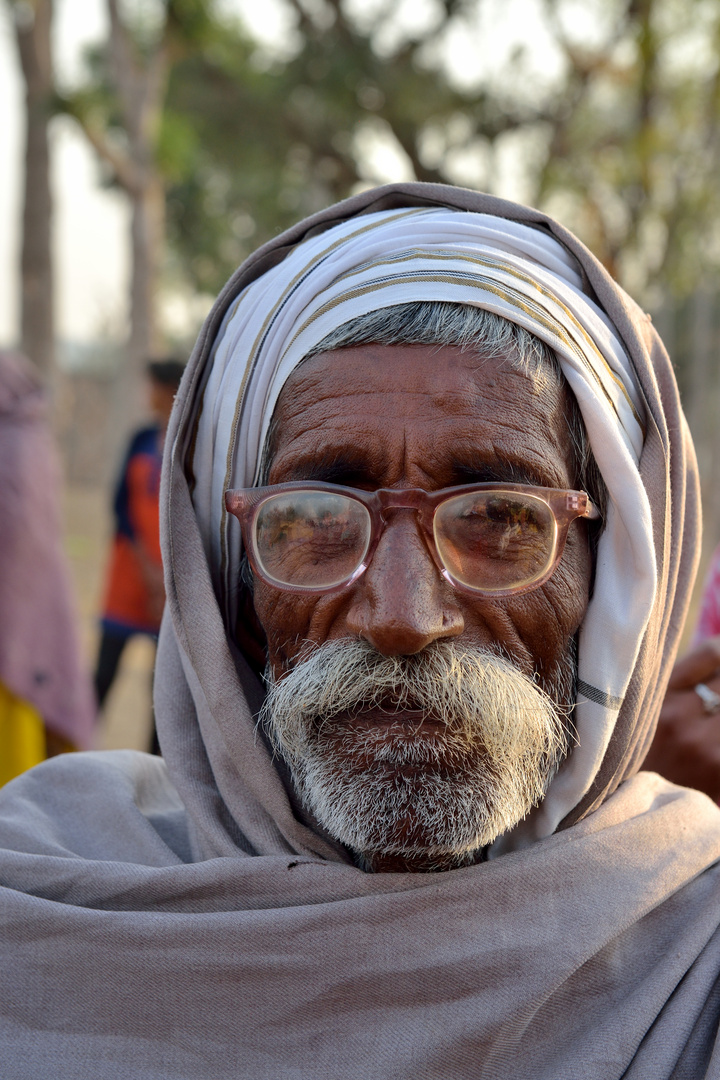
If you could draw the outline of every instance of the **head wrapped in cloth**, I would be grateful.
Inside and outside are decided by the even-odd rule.
[[[552,349],[580,408],[591,448],[609,493],[606,520],[598,548],[594,592],[580,634],[578,663],[577,744],[553,781],[543,804],[495,848],[500,851],[550,834],[587,791],[605,754],[635,663],[655,595],[656,567],[648,498],[638,467],[644,437],[645,409],[631,363],[612,322],[585,290],[579,263],[557,240],[541,229],[489,215],[442,208],[381,211],[353,218],[297,245],[285,259],[247,286],[230,305],[216,339],[195,440],[193,500],[217,594],[230,626],[233,622],[241,557],[240,529],[224,510],[224,491],[257,483],[263,450],[279,394],[292,371],[338,328],[374,311],[420,301],[437,301],[482,308],[524,328]]]

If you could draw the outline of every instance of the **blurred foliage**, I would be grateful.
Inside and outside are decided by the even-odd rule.
[[[395,3],[385,3],[371,24],[361,28],[336,1],[314,8],[312,15],[300,2],[289,4],[295,16],[297,46],[293,56],[279,61],[266,57],[239,24],[226,24],[215,42],[174,66],[169,82],[166,115],[169,151],[175,171],[168,186],[168,219],[171,242],[198,287],[214,293],[250,249],[299,218],[351,193],[360,183],[376,180],[357,143],[365,131],[375,129],[394,142],[407,158],[409,174],[425,180],[443,181],[443,172],[424,161],[420,148],[423,131],[432,124],[441,125],[468,106],[468,97],[452,89],[444,71],[423,69],[417,59],[433,30],[404,43],[389,56],[378,55],[372,40],[383,22],[390,22]],[[462,5],[449,0],[438,7],[438,24],[443,25]]]
[[[565,58],[565,79],[549,116],[550,132],[546,161],[538,179],[538,201],[556,211],[584,240],[631,292],[657,306],[666,295],[683,296],[717,278],[720,261],[720,189],[717,183],[720,155],[720,6],[713,0],[615,0],[604,6],[605,30],[594,45],[570,37],[562,21],[563,3],[547,1],[546,13]]]
[[[720,260],[720,128],[720,5],[714,0],[435,0],[409,6],[401,0],[279,0],[290,30],[275,50],[254,38],[225,0],[163,0],[131,5],[125,11],[139,50],[150,55],[162,40],[169,59],[163,110],[155,142],[155,165],[164,177],[171,273],[198,289],[214,293],[249,250],[305,214],[391,175],[477,186],[548,208],[580,235],[622,282],[645,303],[656,304],[668,293],[681,296],[716,277]],[[120,148],[124,143],[123,122],[107,80],[103,47],[88,56],[88,83],[63,103],[69,111],[91,113]]]

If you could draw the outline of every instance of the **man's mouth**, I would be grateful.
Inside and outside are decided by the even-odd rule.
[[[404,746],[434,743],[447,731],[447,724],[418,705],[402,705],[397,702],[387,700],[377,703],[366,702],[335,714],[319,726],[322,739],[337,744],[342,743],[344,751],[361,756],[373,746]]]
[[[458,738],[446,721],[434,716],[418,705],[401,706],[397,701],[386,700],[379,703],[364,703],[334,715],[317,727],[319,742],[337,764],[353,772],[360,771],[377,776],[385,774],[396,779],[402,775],[409,781],[418,782],[431,768],[436,775],[456,773],[463,750],[467,752],[468,746],[459,747]],[[474,752],[479,753],[481,748],[477,745]]]
[[[411,702],[400,702],[387,697],[379,702],[363,702],[336,715],[335,719],[360,725],[372,725],[397,726],[402,728],[435,727],[440,726],[441,721],[431,715],[421,705]]]

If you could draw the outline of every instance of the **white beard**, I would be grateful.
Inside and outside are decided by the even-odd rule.
[[[268,695],[259,718],[277,751],[286,759],[302,801],[328,833],[368,861],[373,854],[436,858],[446,866],[471,862],[479,850],[520,821],[544,796],[552,776],[568,750],[568,708],[556,704],[548,694],[509,661],[491,651],[438,641],[413,657],[385,657],[363,641],[343,639],[318,647],[277,682],[268,673]],[[436,725],[409,722],[367,723],[361,710],[390,704],[390,709],[419,711]],[[559,700],[569,702],[575,667],[570,650],[554,676],[552,692]]]

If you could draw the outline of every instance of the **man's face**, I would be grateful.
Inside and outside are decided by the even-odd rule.
[[[319,355],[303,363],[286,383],[276,410],[276,438],[269,483],[316,479],[363,489],[419,487],[429,491],[472,482],[503,481],[559,488],[576,488],[566,413],[569,392],[550,380],[540,388],[508,361],[450,347],[367,345]],[[316,647],[349,640],[361,642],[383,658],[415,658],[415,667],[435,651],[454,645],[464,657],[467,649],[503,658],[556,699],[567,695],[567,664],[572,641],[587,608],[591,561],[584,522],[572,523],[560,565],[545,586],[514,596],[493,599],[458,591],[438,573],[412,510],[393,511],[369,567],[355,583],[339,593],[303,595],[279,591],[258,579],[253,601],[268,642],[268,668],[272,679],[280,684]],[[375,693],[373,702],[321,719],[317,726],[335,771],[359,769],[359,756],[365,761],[358,783],[375,768],[366,747],[385,746],[381,773],[395,783],[427,780],[419,749],[419,763],[412,765],[412,742],[424,746],[436,738],[440,719],[392,694],[387,701]],[[449,782],[455,761],[460,772],[472,765],[471,789],[481,782],[486,739],[481,733],[475,741],[463,734],[463,764],[458,746],[448,752],[441,770]],[[414,836],[412,847],[422,848],[410,800],[394,827],[398,835]],[[394,741],[408,751],[393,767],[387,747]]]

